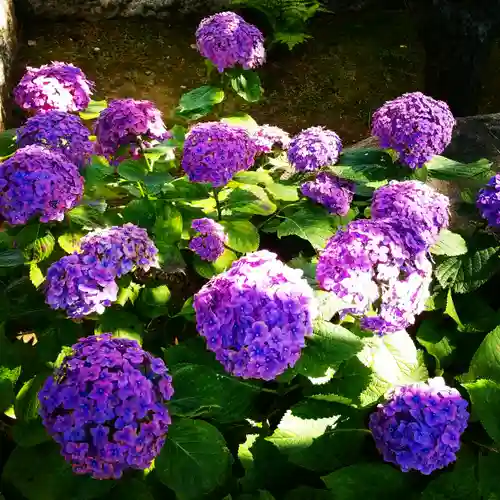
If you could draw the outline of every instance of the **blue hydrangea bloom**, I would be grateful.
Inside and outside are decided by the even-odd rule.
[[[315,180],[306,182],[301,185],[301,191],[303,195],[324,206],[331,214],[345,216],[348,212],[353,199],[355,186],[352,182],[341,179],[325,172],[320,172]]]
[[[277,147],[283,150],[288,150],[291,140],[291,138],[287,132],[276,126],[266,125],[258,126],[251,134],[252,138],[254,141],[260,154],[265,153],[269,153],[273,151],[273,149]]]
[[[276,254],[264,250],[249,254],[234,262],[229,270],[211,279],[193,298],[198,332],[206,339],[208,349],[213,351],[227,372],[239,377],[272,380],[296,363],[305,344],[305,337],[312,335],[312,322],[316,314],[313,292],[300,270],[290,268],[277,259]]]
[[[200,256],[201,259],[208,261],[215,261],[224,253],[227,236],[224,232],[224,227],[220,224],[209,218],[194,219],[192,223],[192,228],[200,234],[194,237],[189,244],[189,248]]]
[[[78,116],[59,111],[49,111],[44,113],[40,113],[28,119],[24,125],[17,130],[16,142],[21,147],[33,144],[37,144],[64,154],[69,160],[80,168],[87,164],[93,151],[94,146],[90,139],[89,131]]]
[[[40,406],[39,412],[46,430],[61,447],[61,452],[76,474],[87,474],[96,479],[118,479],[129,469],[147,469],[162,448],[171,420],[167,409],[164,405],[173,395],[171,380],[164,362],[143,350],[135,340],[112,338],[110,333],[81,339],[72,347],[73,353],[65,358],[53,376],[48,377],[38,395]]]
[[[291,140],[288,151],[288,160],[295,169],[300,172],[305,172],[314,171],[326,166],[336,164],[342,148],[341,140],[336,133],[323,127],[317,126],[306,129],[301,132]]]
[[[489,181],[486,186],[479,191],[476,202],[478,208],[482,217],[487,220],[489,227],[496,228],[500,227],[500,174],[495,174]]]
[[[378,405],[378,409],[370,417],[369,426],[377,447],[385,461],[397,465],[404,472],[415,470],[427,475],[438,469],[444,468],[456,460],[456,453],[460,447],[460,438],[468,423],[467,401],[462,398],[457,390],[446,386],[444,380],[440,377],[429,380],[427,384],[421,383],[395,388],[389,395],[387,401]]]

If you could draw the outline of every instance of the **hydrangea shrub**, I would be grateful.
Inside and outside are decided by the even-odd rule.
[[[38,500],[131,498],[195,500],[357,498],[494,498],[497,492],[500,386],[497,276],[500,268],[498,177],[485,159],[467,165],[441,156],[451,139],[455,121],[446,104],[419,93],[406,94],[384,104],[373,114],[373,131],[383,148],[345,149],[338,134],[315,124],[301,132],[258,123],[247,113],[263,93],[256,69],[266,58],[263,33],[236,13],[225,12],[203,19],[195,36],[209,75],[203,85],[182,95],[177,109],[163,113],[152,102],[127,98],[97,102],[89,100],[94,86],[79,68],[63,62],[29,69],[14,90],[15,101],[29,116],[23,126],[0,134],[0,498]],[[245,100],[245,113],[228,113]]]

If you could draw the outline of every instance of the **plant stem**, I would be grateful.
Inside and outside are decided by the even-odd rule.
[[[215,200],[217,213],[218,217],[218,221],[221,221],[222,219],[222,211],[220,201],[218,195],[219,195],[219,191],[218,188],[213,188],[213,195]]]

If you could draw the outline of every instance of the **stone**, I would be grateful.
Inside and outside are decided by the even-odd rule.
[[[4,129],[6,110],[6,105],[8,101],[9,79],[10,70],[13,59],[16,43],[16,30],[14,13],[13,0],[0,0],[0,130]]]
[[[220,9],[229,4],[229,0],[16,0],[24,13],[51,18],[67,17],[94,20],[98,18],[106,18],[140,16],[147,17],[153,16],[159,18],[178,12],[184,14],[198,11],[206,14]]]

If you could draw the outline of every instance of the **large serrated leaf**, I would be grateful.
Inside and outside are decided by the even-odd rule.
[[[500,383],[500,326],[495,328],[495,329],[488,333],[475,353],[471,361],[467,378],[468,381],[473,381],[480,378],[495,380],[493,381]]]
[[[242,185],[232,190],[225,201],[226,208],[233,212],[238,213],[260,215],[271,215],[276,211],[277,207],[269,198],[266,192],[262,187],[255,185]]]
[[[428,174],[432,177],[443,180],[465,180],[469,179],[478,180],[488,180],[494,173],[491,169],[492,163],[486,159],[481,159],[475,162],[467,164],[464,164],[439,155],[434,155],[426,164]]]
[[[250,221],[242,220],[236,220],[234,221],[226,221],[222,222],[226,234],[228,239],[227,244],[230,248],[241,253],[246,253],[255,251],[258,249],[260,240],[258,230]]]
[[[466,242],[463,237],[446,229],[440,231],[438,242],[430,248],[430,252],[435,255],[442,255],[450,257],[466,254],[468,250]]]

